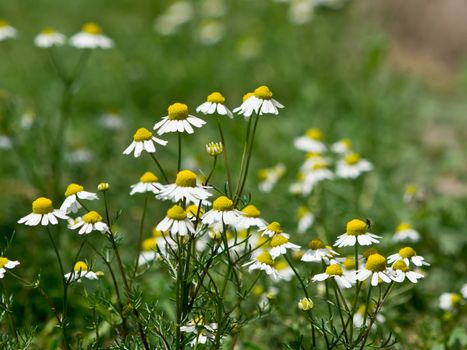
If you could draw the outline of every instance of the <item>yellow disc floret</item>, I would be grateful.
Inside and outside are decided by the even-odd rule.
[[[313,250],[322,249],[326,248],[326,246],[324,242],[319,238],[317,238],[312,240],[308,243],[308,247]]]
[[[340,265],[336,264],[331,264],[326,268],[325,273],[331,276],[341,276],[343,275],[343,271]]]
[[[177,186],[182,187],[195,187],[196,185],[196,174],[189,170],[181,170],[181,171],[177,173],[176,180],[175,182]]]
[[[94,224],[98,222],[102,221],[102,217],[98,212],[94,211],[90,211],[82,217],[85,223]]]
[[[254,96],[260,99],[267,100],[271,99],[273,95],[271,91],[268,87],[263,85],[259,87],[254,90]]]
[[[271,266],[275,265],[273,260],[272,257],[269,252],[265,251],[256,257],[256,260],[260,262],[261,263]]]
[[[217,92],[214,92],[207,96],[207,102],[216,103],[221,103],[221,104],[225,103],[225,99],[224,97],[221,93]]]
[[[145,183],[151,183],[156,182],[158,181],[158,177],[153,173],[149,171],[147,172],[145,172],[140,178],[140,182]]]
[[[255,206],[251,204],[248,205],[242,209],[242,212],[245,217],[255,218],[260,217],[261,213],[256,206]]]
[[[347,154],[344,159],[345,163],[346,163],[349,165],[353,165],[357,164],[360,160],[361,158],[359,154],[355,153],[349,153],[351,154]]]
[[[395,270],[399,270],[403,272],[408,272],[409,270],[409,268],[406,263],[402,260],[398,260],[392,265],[392,269]]]
[[[152,132],[145,128],[139,128],[135,133],[133,136],[134,141],[139,142],[144,141],[151,140],[153,136]]]
[[[277,247],[282,245],[288,243],[288,239],[286,236],[279,234],[277,234],[273,236],[271,241],[270,244],[271,247]]]
[[[301,310],[306,311],[311,310],[314,306],[314,305],[313,301],[309,298],[302,298],[298,303],[298,308]]]
[[[73,184],[68,185],[67,189],[66,190],[64,195],[67,197],[78,193],[84,190],[84,187],[80,185],[72,183]]]
[[[346,234],[356,236],[364,234],[367,232],[368,226],[366,222],[358,219],[354,219],[350,221],[349,221],[346,226]]]
[[[311,139],[316,140],[322,140],[324,139],[324,135],[323,134],[319,129],[315,128],[311,128],[306,131],[306,136]]]
[[[35,214],[47,214],[51,212],[53,212],[53,204],[51,200],[47,198],[43,197],[38,197],[32,204],[32,212]]]
[[[0,268],[2,268],[8,263],[9,259],[5,257],[0,257]]]
[[[74,271],[78,272],[79,271],[88,271],[88,267],[86,263],[82,261],[79,261],[75,263],[74,267]]]
[[[8,22],[4,20],[0,20],[0,28],[4,28],[9,26],[9,23]]]
[[[275,264],[274,266],[276,270],[280,271],[285,269],[289,267],[289,265],[286,260],[278,260]]]
[[[456,305],[460,304],[460,303],[462,300],[462,296],[460,294],[456,293],[452,293],[451,297],[451,301],[452,305]]]
[[[254,93],[250,92],[245,94],[244,94],[242,98],[243,103],[244,102],[250,98],[250,97],[254,96]]]
[[[407,223],[401,223],[397,226],[396,230],[397,232],[407,230],[412,229],[412,228],[411,224]]]
[[[204,212],[203,208],[198,207],[198,205],[192,204],[186,208],[187,213],[195,218],[198,214],[200,218],[204,213]],[[198,213],[199,211],[199,215]]]
[[[347,149],[351,149],[352,147],[352,141],[350,139],[346,138],[345,138],[340,141]]]
[[[155,238],[149,238],[144,240],[143,240],[141,244],[142,250],[147,252],[148,251],[156,250],[154,249],[157,247],[157,243]]]
[[[97,35],[102,33],[102,29],[101,28],[98,24],[91,22],[84,24],[82,28],[82,31],[89,34]]]
[[[45,35],[51,35],[56,33],[56,30],[52,27],[48,26],[50,27],[45,27],[42,31],[41,33]]]
[[[356,264],[355,259],[353,256],[347,256],[343,262],[343,266],[348,270],[354,270],[356,268]]]
[[[279,222],[274,221],[267,226],[267,230],[271,231],[277,234],[280,233],[284,232],[283,231]]]
[[[204,317],[205,316],[199,315],[195,317],[192,322],[197,325],[202,325],[206,323],[206,321]]]
[[[411,258],[417,255],[414,249],[410,247],[405,247],[399,250],[399,255],[403,258]]]
[[[180,103],[174,103],[168,107],[168,118],[171,120],[185,120],[188,116],[188,107],[186,104]]]
[[[369,256],[365,265],[366,269],[373,272],[380,272],[385,270],[386,268],[386,260],[382,255],[378,254],[374,254]]]
[[[232,200],[225,196],[219,196],[213,203],[213,209],[219,211],[229,211],[233,209],[233,205],[234,205]]]
[[[187,214],[185,210],[180,206],[178,205],[174,205],[174,206],[167,210],[167,217],[174,220],[184,220],[187,218]]]
[[[362,253],[362,254],[364,258],[368,259],[369,256],[374,254],[378,254],[380,252],[374,248],[370,248],[366,250]]]

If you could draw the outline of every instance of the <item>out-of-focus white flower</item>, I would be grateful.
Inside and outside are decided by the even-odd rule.
[[[354,179],[361,175],[362,173],[370,171],[373,169],[373,165],[367,160],[361,158],[359,154],[355,153],[349,153],[341,160],[337,161],[336,171],[336,175],[341,178],[349,178]]]
[[[138,257],[138,266],[141,266],[150,263],[155,260],[157,259],[158,254],[156,251],[157,245],[157,241],[156,237],[152,237],[146,239],[142,241],[141,246],[141,251]]]
[[[221,17],[225,15],[227,11],[226,4],[224,0],[203,0],[201,6],[201,12],[204,17],[210,17],[212,18]]]
[[[93,158],[93,153],[88,149],[84,147],[77,147],[71,151],[68,155],[67,159],[69,163],[74,164],[82,164],[89,163]]]
[[[331,150],[336,153],[339,154],[344,154],[349,153],[352,149],[352,143],[350,139],[344,138],[339,141],[332,144],[331,146]]]
[[[155,19],[154,24],[154,28],[159,34],[169,36],[175,34],[179,29],[182,25],[188,22],[193,18],[194,12],[193,6],[190,2],[186,1],[179,1],[174,3],[161,15]]]
[[[254,227],[261,228],[267,225],[266,221],[260,217],[261,213],[257,207],[249,203],[249,205],[242,209],[242,216],[236,225],[238,230],[245,230]]]
[[[43,29],[41,33],[36,36],[34,40],[34,44],[38,47],[43,48],[49,48],[55,46],[61,46],[65,43],[66,37],[62,34],[56,31],[53,27],[47,27]]]
[[[110,130],[117,130],[121,129],[124,123],[123,122],[121,115],[120,115],[115,111],[108,111],[101,115],[100,119],[99,120],[99,124],[103,127]]]
[[[417,231],[413,229],[411,224],[406,223],[400,223],[397,227],[395,233],[392,238],[394,242],[407,242],[405,241],[414,242],[418,242],[420,239],[420,235]]]
[[[202,45],[209,46],[214,45],[218,43],[223,39],[225,32],[225,26],[222,22],[218,21],[207,21],[200,26],[199,31],[199,39]]]
[[[310,209],[304,206],[300,206],[297,211],[297,215],[298,223],[297,232],[301,234],[306,232],[312,225],[314,221],[314,216]]]
[[[30,129],[31,127],[34,123],[35,119],[35,115],[33,111],[27,111],[21,115],[20,122],[20,127],[24,129]]]
[[[207,340],[213,341],[215,338],[215,333],[218,327],[216,323],[212,323],[208,324],[203,316],[201,315],[196,317],[189,322],[185,325],[180,327],[181,332],[189,333],[193,333],[197,336],[190,342],[191,347],[196,347],[200,344],[206,344]]]
[[[439,298],[439,306],[442,310],[449,311],[453,311],[457,309],[462,303],[462,297],[460,294],[456,293],[442,293]]]
[[[280,163],[271,168],[267,168],[259,170],[258,177],[260,181],[259,186],[260,191],[267,193],[271,192],[272,190],[279,180],[279,179],[283,177],[286,169],[284,164]]]
[[[69,42],[71,46],[82,49],[94,49],[98,48],[105,49],[109,49],[113,47],[113,41],[106,36],[102,34],[102,30],[100,26],[95,23],[91,22],[84,24],[81,31],[70,38]]]
[[[309,249],[302,255],[301,261],[307,262],[311,262],[320,263],[323,261],[327,264],[329,264],[330,259],[338,255],[340,255],[331,248],[333,247],[327,246],[321,239],[318,238],[311,240],[308,244]]]
[[[316,128],[308,129],[305,135],[297,138],[294,141],[294,146],[298,149],[307,152],[322,153],[326,151],[326,147],[323,142],[324,136],[320,130]]]
[[[314,0],[296,0],[291,2],[288,13],[288,17],[291,23],[298,25],[302,25],[309,22],[313,19],[314,15],[314,5],[313,7]]]
[[[3,20],[0,20],[0,41],[3,41],[8,39],[12,39],[16,37],[17,36],[17,32],[15,28],[14,28],[7,22]]]
[[[6,274],[6,269],[12,269],[21,263],[18,261],[10,260],[6,257],[0,256],[0,279],[4,278],[5,272]]]
[[[12,148],[12,142],[11,138],[6,135],[0,135],[0,150],[8,150]]]

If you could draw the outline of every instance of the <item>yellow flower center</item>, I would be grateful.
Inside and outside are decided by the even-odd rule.
[[[255,218],[260,217],[261,212],[257,208],[257,207],[251,204],[250,204],[243,208],[242,211],[245,217]]]
[[[260,99],[267,100],[271,99],[273,94],[272,93],[268,87],[263,85],[259,87],[254,90],[254,96]]]
[[[262,294],[264,291],[264,287],[261,285],[256,285],[253,290],[253,293],[258,296]]]
[[[233,209],[233,201],[228,198],[229,197],[223,196],[219,196],[213,203],[213,208],[214,210],[223,211],[229,211]]]
[[[271,231],[277,234],[280,233],[284,232],[283,231],[279,222],[274,221],[267,226],[267,230]]]
[[[317,162],[313,164],[312,163],[311,169],[314,170],[318,170],[327,168],[327,163],[323,161],[324,162]]]
[[[133,136],[134,141],[139,142],[144,141],[151,140],[153,135],[148,129],[144,128],[139,128],[135,133]]]
[[[361,220],[357,219],[352,219],[354,220],[349,221],[346,226],[346,234],[356,236],[365,234],[367,231],[368,227],[367,223]]]
[[[307,154],[306,152],[305,159],[321,158],[321,154],[317,152],[308,152]]]
[[[361,304],[358,309],[357,312],[357,313],[361,315],[365,315],[366,309],[366,304]]]
[[[156,182],[158,181],[158,177],[153,173],[149,171],[147,172],[145,172],[140,178],[140,182],[145,183],[151,183]]]
[[[180,187],[195,187],[196,185],[196,174],[189,170],[183,170],[179,172],[178,171],[176,178],[176,185]]]
[[[174,220],[184,220],[187,218],[187,214],[185,210],[180,206],[178,205],[174,205],[174,206],[170,208],[167,212],[167,217]]]
[[[453,305],[457,305],[460,304],[460,303],[462,299],[461,295],[457,293],[453,293],[451,296],[451,302]]]
[[[200,217],[204,214],[204,210],[203,209],[198,207],[197,205],[193,204],[186,208],[187,213],[195,217],[198,215],[198,211],[199,211],[199,215]]]
[[[324,242],[319,238],[317,238],[312,240],[308,243],[308,247],[313,250],[322,249],[326,248],[326,246]]]
[[[79,261],[75,263],[74,267],[74,271],[78,272],[81,271],[88,271],[88,267],[86,263],[82,261]]]
[[[46,27],[42,30],[41,34],[46,35],[51,35],[56,33],[56,30],[52,27]]]
[[[32,202],[32,212],[36,214],[47,214],[51,212],[53,212],[53,204],[51,200],[47,198],[43,197],[41,197]]]
[[[225,103],[225,99],[223,95],[221,93],[217,92],[214,92],[207,96],[207,101],[213,103],[221,103],[221,104]]]
[[[256,257],[256,260],[260,262],[261,263],[271,266],[275,265],[273,260],[272,257],[269,252],[265,251]]]
[[[300,219],[304,218],[306,215],[310,214],[310,210],[306,207],[304,206],[300,206],[297,211],[297,218]]]
[[[361,158],[359,154],[355,153],[351,153],[347,155],[346,154],[344,161],[349,165],[353,165],[357,164],[360,160]]]
[[[72,183],[73,184],[68,185],[68,186],[64,195],[67,197],[78,193],[84,190],[84,187],[80,185]]]
[[[188,107],[186,104],[180,103],[174,103],[168,107],[168,116],[170,120],[185,120],[188,116]]]
[[[256,244],[256,247],[260,247],[258,246],[264,247],[268,245],[267,241],[268,241],[269,238],[266,236],[260,236]]]
[[[369,256],[365,265],[366,269],[373,272],[380,272],[385,270],[386,268],[386,260],[382,255],[378,254],[374,254]]]
[[[392,269],[395,270],[399,270],[403,272],[408,272],[409,270],[409,268],[406,263],[402,260],[398,260],[392,265]]]
[[[288,238],[283,235],[279,234],[277,234],[273,236],[271,241],[270,243],[271,247],[277,247],[282,245],[288,243]]]
[[[343,271],[341,267],[337,264],[331,264],[326,268],[325,273],[331,276],[341,276],[343,275]]]
[[[410,247],[405,247],[399,250],[399,255],[403,258],[411,258],[417,255],[414,249]]]
[[[356,264],[355,259],[353,256],[347,256],[344,261],[343,263],[344,267],[348,270],[354,270],[356,268]]]
[[[412,228],[411,224],[405,223],[401,223],[397,226],[396,231],[400,231],[412,229]]]
[[[2,268],[8,263],[9,259],[5,257],[0,257],[0,268]]]
[[[84,24],[82,28],[82,31],[89,34],[97,35],[102,33],[102,29],[101,28],[98,24],[91,22]]]
[[[157,243],[155,238],[150,238],[143,240],[141,246],[142,246],[142,250],[146,252],[149,251],[155,250],[156,246],[157,248]]]
[[[268,169],[260,169],[257,174],[258,178],[260,181],[264,181],[267,180],[269,174]]]
[[[374,254],[378,254],[379,252],[374,248],[370,248],[366,250],[362,253],[362,254],[364,258],[368,259],[369,256]]]
[[[324,135],[323,134],[319,129],[315,128],[311,128],[307,130],[306,135],[309,138],[315,140],[322,140],[324,139]]]
[[[204,317],[205,316],[199,315],[197,316],[193,319],[193,323],[197,325],[202,325],[206,323],[206,321]]]
[[[280,260],[276,262],[274,266],[276,270],[279,270],[280,271],[285,269],[288,268],[289,265],[288,265],[287,261],[283,260]]]
[[[352,141],[350,139],[346,138],[345,138],[340,141],[347,149],[353,148],[352,147]]]
[[[243,103],[244,102],[250,98],[252,96],[254,96],[254,93],[250,92],[245,94],[244,94],[242,98]]]
[[[412,195],[416,193],[417,192],[417,188],[416,186],[412,184],[408,184],[406,187],[405,192],[408,194],[412,194]]]
[[[83,221],[86,223],[90,224],[94,224],[98,222],[102,221],[102,217],[98,212],[94,211],[91,211],[89,212],[83,216]]]
[[[152,233],[153,237],[158,238],[162,237],[164,236],[163,232],[156,229],[156,227],[154,227],[152,231]]]
[[[4,28],[9,26],[9,23],[7,21],[1,20],[0,21],[0,28]]]

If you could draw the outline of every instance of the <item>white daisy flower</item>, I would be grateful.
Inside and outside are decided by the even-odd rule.
[[[352,283],[343,275],[343,271],[341,266],[337,264],[332,264],[328,266],[327,265],[325,272],[317,275],[313,276],[312,280],[313,282],[322,281],[332,278],[335,280],[339,287],[347,288],[351,288],[352,287]]]
[[[306,207],[304,206],[300,206],[297,211],[297,215],[298,223],[297,232],[301,234],[305,233],[313,224],[315,218],[312,212]]]
[[[273,237],[274,235],[284,233],[282,229],[281,225],[279,222],[273,221],[275,222],[271,222],[270,224],[259,229],[258,232],[261,232],[262,235],[265,235],[269,237]]]
[[[300,246],[289,242],[289,235],[282,233],[278,234],[275,234],[272,238],[270,242],[270,254],[273,259],[275,259],[281,255],[282,255],[286,254],[288,249],[295,250],[299,250]]]
[[[124,124],[122,117],[116,110],[110,110],[104,113],[103,113],[99,119],[99,124],[103,127],[110,130],[118,130],[122,128]]]
[[[16,267],[16,266],[20,264],[19,261],[16,261],[10,260],[6,257],[1,257],[0,255],[0,279],[4,278],[5,272],[6,274],[6,269],[12,269]]]
[[[394,242],[405,242],[403,241],[417,242],[420,240],[420,236],[418,232],[417,231],[413,229],[411,225],[407,223],[400,223],[397,227],[395,233],[392,238]]]
[[[156,237],[152,237],[146,239],[142,241],[141,245],[141,249],[142,249],[138,257],[138,266],[141,266],[149,263],[157,259],[158,255],[156,251],[157,247],[157,241]]]
[[[271,276],[272,280],[278,280],[282,278],[282,276],[276,269],[274,260],[271,255],[268,251],[264,251],[259,254],[256,257],[243,266],[249,266],[249,271],[256,270],[260,270],[265,271],[267,275]]]
[[[153,129],[157,130],[157,134],[161,135],[166,133],[181,132],[179,133],[186,132],[193,135],[194,131],[193,127],[200,128],[207,122],[199,118],[189,114],[187,105],[182,103],[174,103],[168,107],[168,115],[164,117],[160,121],[155,124]]]
[[[258,171],[258,177],[260,181],[258,185],[260,190],[261,191],[267,193],[271,192],[274,187],[281,177],[283,177],[286,169],[284,164],[280,163],[271,168],[262,169]]]
[[[147,171],[140,177],[140,181],[137,183],[133,185],[131,185],[131,190],[130,195],[132,195],[136,193],[143,193],[150,192],[156,194],[160,193],[159,192],[163,187],[163,185],[158,182],[158,177],[153,173],[149,171]]]
[[[402,283],[405,279],[406,277],[410,282],[414,283],[418,283],[418,279],[424,278],[424,275],[414,271],[410,271],[410,270],[407,264],[402,260],[397,260],[391,267],[389,270],[391,279],[398,283]]]
[[[467,299],[467,283],[465,283],[461,288],[461,293],[464,299]]]
[[[242,215],[239,220],[236,226],[237,230],[245,230],[253,227],[260,228],[267,226],[267,222],[260,217],[261,213],[259,209],[255,206],[250,204],[245,207],[241,210]]]
[[[0,41],[4,41],[5,40],[14,38],[17,36],[17,32],[15,28],[14,28],[7,22],[3,20],[0,20]]]
[[[66,37],[62,34],[56,31],[53,27],[47,27],[43,29],[41,33],[36,36],[34,40],[34,44],[38,47],[43,48],[49,48],[55,46],[61,46],[65,43]]]
[[[12,140],[9,136],[0,134],[0,150],[7,150],[11,149],[13,144]]]
[[[274,267],[279,273],[281,277],[281,280],[287,281],[288,282],[292,280],[295,275],[294,271],[293,270],[285,259],[281,259],[276,261],[275,262]]]
[[[82,216],[81,220],[76,220],[76,223],[69,228],[73,230],[80,228],[78,232],[80,235],[84,234],[88,234],[94,231],[98,231],[102,233],[108,232],[109,228],[107,224],[102,221],[103,219],[99,213],[95,211],[91,211],[86,214]]]
[[[196,112],[200,112],[204,114],[208,114],[210,115],[214,114],[225,115],[233,119],[233,114],[225,105],[225,98],[220,92],[214,92],[207,96],[207,101],[202,104],[196,108]]]
[[[97,280],[98,278],[97,274],[93,271],[89,271],[88,265],[84,262],[83,261],[79,261],[74,264],[73,272],[68,273],[64,275],[65,281],[70,284],[76,281],[80,283],[83,277],[84,278],[91,280]]]
[[[98,196],[94,193],[86,191],[84,191],[84,187],[80,185],[72,183],[68,186],[64,195],[66,197],[60,208],[61,211],[68,214],[71,212],[75,213],[82,207],[78,200],[97,200]]]
[[[449,311],[453,311],[457,309],[462,303],[462,297],[460,294],[456,293],[442,293],[439,298],[439,306],[442,310]]]
[[[32,204],[32,213],[18,220],[18,224],[24,224],[28,226],[36,226],[40,224],[43,226],[47,226],[49,224],[54,225],[58,224],[57,218],[66,220],[68,217],[65,213],[60,210],[54,209],[52,201],[50,199],[43,197],[38,197]]]
[[[370,245],[374,243],[379,243],[380,236],[375,235],[371,233],[367,232],[368,228],[368,224],[361,220],[357,219],[353,219],[347,223],[346,228],[346,233],[339,236],[334,245],[338,247],[353,246],[358,243],[361,246],[366,246]]]
[[[393,263],[398,260],[403,260],[409,266],[411,262],[416,266],[429,266],[430,264],[424,261],[424,257],[420,256],[418,256],[416,252],[413,248],[409,247],[405,247],[401,249],[400,249],[398,253],[388,256],[388,263]]]
[[[278,109],[285,107],[277,101],[272,98],[273,94],[267,86],[261,86],[256,88],[253,93],[249,93],[244,96],[242,105],[238,107],[233,110],[234,113],[240,114],[247,118],[251,116],[254,113],[261,115],[266,114],[271,114],[275,115],[279,114]]]
[[[349,178],[354,179],[361,175],[362,173],[370,171],[373,169],[373,165],[368,161],[361,158],[359,154],[355,153],[349,153],[343,159],[338,161],[336,167],[336,175],[341,178]]]
[[[218,223],[222,223],[226,225],[231,225],[235,226],[238,222],[242,216],[242,212],[234,208],[234,204],[232,200],[225,196],[220,196],[213,202],[212,209],[205,213],[202,218],[202,223],[206,225],[212,225]]]
[[[94,49],[98,48],[105,49],[109,49],[113,47],[113,41],[106,36],[102,34],[102,30],[100,26],[95,23],[90,22],[83,25],[81,31],[70,38],[69,42],[71,46],[82,49]]]
[[[419,192],[418,188],[413,184],[407,184],[404,191],[403,200],[406,203],[410,203],[417,199],[419,199],[421,195]]]
[[[206,145],[206,152],[211,156],[219,156],[223,151],[223,146],[222,142],[211,142],[207,144]]]
[[[201,201],[205,203],[207,199],[212,195],[207,189],[211,187],[197,185],[197,179],[196,174],[189,170],[182,170],[177,174],[175,183],[166,185],[163,187],[157,196],[157,198],[164,200],[169,200],[173,202],[178,202],[185,199],[187,203],[193,203],[197,204]]]
[[[349,153],[352,149],[352,143],[350,139],[346,138],[344,138],[336,142],[331,145],[331,149],[334,153],[341,154],[345,154]]]
[[[148,129],[144,128],[139,128],[133,136],[133,142],[124,150],[123,154],[129,155],[133,152],[135,157],[139,157],[144,149],[147,153],[153,153],[157,151],[155,147],[154,142],[159,144],[163,146],[167,145],[167,141],[154,137],[152,133]]]
[[[162,232],[169,232],[169,230],[171,234],[177,234],[181,236],[185,236],[190,233],[194,234],[195,230],[192,222],[188,219],[186,211],[179,205],[175,205],[168,209],[166,216],[156,227],[156,229]]]
[[[310,192],[313,188],[315,184],[325,180],[330,180],[334,178],[334,174],[328,167],[328,162],[317,162],[312,165],[308,170],[304,171],[304,177],[303,181],[305,185],[305,189]]]
[[[305,135],[297,138],[294,141],[294,147],[302,151],[318,153],[322,153],[326,151],[326,147],[323,142],[324,136],[320,130],[316,128],[308,129]]]
[[[329,264],[330,259],[340,254],[334,251],[331,247],[326,245],[321,239],[318,238],[311,240],[308,244],[309,249],[302,255],[301,261],[308,262],[312,262],[321,263],[323,260],[327,264]]]
[[[196,336],[194,340],[189,344],[193,347],[195,347],[199,344],[206,344],[208,339],[212,341],[215,340],[215,333],[218,327],[216,323],[212,323],[208,324],[203,316],[199,315],[193,319],[185,325],[180,327],[180,332],[190,333],[194,333]]]
[[[305,161],[304,162],[300,168],[301,171],[306,173],[314,168],[312,167],[316,164],[322,164],[328,166],[330,165],[330,160],[322,155],[321,153],[313,152],[308,152],[305,157]]]
[[[365,266],[357,271],[355,276],[356,280],[361,281],[368,280],[366,279],[371,278],[371,285],[376,286],[382,281],[386,283],[391,283],[390,272],[386,265],[386,259],[382,255],[378,254],[373,254],[368,257]]]

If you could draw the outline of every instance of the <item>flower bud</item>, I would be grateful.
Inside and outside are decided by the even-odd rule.
[[[298,303],[298,307],[300,310],[307,311],[311,310],[314,306],[314,305],[313,301],[309,298],[302,298]]]
[[[109,184],[104,182],[103,182],[99,184],[97,188],[99,192],[100,191],[104,192],[107,191],[109,188]]]

